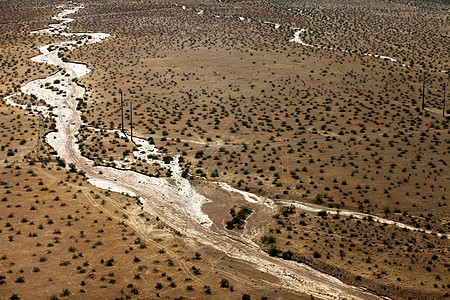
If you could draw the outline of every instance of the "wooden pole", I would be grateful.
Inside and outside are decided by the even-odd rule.
[[[42,113],[39,113],[39,122],[38,133],[36,149],[36,156],[41,162],[43,166],[44,164],[44,158],[41,156],[39,156],[39,153],[41,145],[41,138],[43,141],[45,134],[45,128],[44,119]]]
[[[446,85],[444,82],[443,95],[443,117],[445,117],[445,103],[446,89]]]
[[[44,127],[43,116],[40,112],[39,114],[39,122],[38,133],[36,149],[36,155],[38,155],[40,148],[40,144],[41,136],[43,136],[43,131]]]
[[[123,134],[125,134],[124,129],[124,124],[123,109],[123,96],[122,91],[120,88],[119,90],[121,101],[121,117],[122,125],[121,129]]]
[[[133,113],[132,108],[132,102],[130,99],[130,120],[131,136],[131,140],[133,143],[133,124],[132,117]]]
[[[424,110],[425,106],[425,78],[426,74],[424,71],[423,78],[423,83],[422,98],[422,110]]]

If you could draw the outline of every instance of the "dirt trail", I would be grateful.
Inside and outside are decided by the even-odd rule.
[[[61,68],[61,71],[47,78],[35,80],[23,86],[21,90],[26,94],[33,94],[54,107],[53,112],[57,114],[56,123],[58,131],[48,134],[47,141],[68,164],[74,164],[77,170],[84,172],[91,183],[103,188],[135,195],[141,202],[145,211],[159,218],[169,226],[181,232],[201,243],[221,251],[231,258],[244,261],[253,268],[275,276],[279,279],[281,283],[269,283],[325,299],[337,298],[356,299],[366,299],[377,298],[377,296],[345,283],[333,277],[318,271],[306,265],[273,257],[262,251],[251,239],[251,235],[243,235],[239,237],[229,235],[226,230],[212,230],[212,221],[201,209],[202,205],[209,201],[192,187],[189,181],[181,177],[181,172],[177,157],[166,167],[172,171],[170,182],[163,178],[152,178],[132,171],[122,170],[99,166],[94,166],[93,162],[82,156],[77,146],[75,137],[82,123],[80,113],[76,110],[77,98],[82,98],[85,90],[76,84],[73,80],[90,72],[85,65],[63,62],[57,54],[62,49],[69,50],[78,46],[101,41],[110,35],[99,33],[87,33],[75,34],[63,33],[71,19],[65,17],[83,8],[82,6],[68,8],[54,18],[62,23],[51,25],[51,28],[33,32],[37,34],[57,34],[76,37],[75,41],[49,45],[40,48],[42,54],[32,59],[36,61],[55,65]],[[268,205],[252,195],[240,193],[260,205]],[[59,92],[45,88],[46,83],[56,87]]]

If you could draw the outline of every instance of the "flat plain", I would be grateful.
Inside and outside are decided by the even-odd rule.
[[[177,180],[162,162],[178,161],[182,174],[198,193],[212,201],[201,206],[218,233],[256,245],[271,257],[295,264],[303,264],[377,297],[404,298],[443,298],[449,296],[449,146],[448,109],[443,109],[444,85],[448,88],[450,24],[446,1],[299,1],[177,1],[84,1],[84,8],[71,15],[70,32],[103,32],[112,35],[101,42],[59,52],[66,61],[85,63],[91,72],[75,81],[87,90],[77,102],[83,123],[76,137],[79,151],[97,166],[132,170],[150,177]],[[1,105],[0,168],[1,173],[0,254],[0,286],[7,296],[28,298],[41,288],[40,297],[143,298],[295,298],[313,295],[309,290],[293,289],[274,276],[189,236],[189,224],[184,231],[170,226],[164,217],[147,212],[135,197],[104,190],[87,183],[89,176],[65,164],[48,144],[41,141],[38,155],[35,151],[39,130],[52,131],[57,126],[51,115],[45,117],[41,128],[38,114],[8,105],[5,99]],[[59,35],[30,35],[30,31],[46,28],[61,9],[45,1],[6,1],[1,5],[0,88],[1,98],[17,93],[13,102],[28,105],[46,105],[44,100],[18,92],[24,83],[56,73],[58,67],[32,62],[30,58],[39,54],[39,46],[70,39]],[[119,88],[123,91],[125,132],[130,135],[130,103],[132,107],[133,134],[155,146],[159,152],[144,158],[135,154],[141,149],[120,133],[122,126]],[[248,198],[270,202],[270,208],[251,202]]]

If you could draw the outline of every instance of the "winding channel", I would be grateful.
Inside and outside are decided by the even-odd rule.
[[[283,25],[266,21],[262,21],[262,23],[268,25],[276,29],[285,28],[283,29],[288,29],[294,32],[294,37],[288,41],[299,44],[305,47],[334,51],[345,53],[353,53],[358,54],[354,51],[326,46],[309,44],[303,40],[302,40],[301,36],[305,34],[308,30],[305,28],[297,28]],[[426,72],[427,71],[439,72],[440,73],[449,74],[449,70],[443,70],[432,68],[426,69],[418,65],[412,65],[397,59],[388,56],[363,52],[359,55],[366,56],[395,63],[402,67],[419,69]],[[203,10],[187,7],[184,5],[176,3],[172,3],[176,7],[180,7],[186,11],[193,10],[199,15],[205,15],[203,14],[211,15],[217,18],[230,18],[239,19],[240,21],[261,23],[261,22],[254,19],[249,18],[241,16],[227,16],[229,15],[222,16],[218,14],[212,13],[208,13]],[[287,10],[292,12],[291,8]],[[301,10],[298,12],[301,14]],[[218,1],[222,2],[221,0]]]
[[[35,34],[49,34],[76,38],[72,40],[39,47],[41,54],[31,59],[36,62],[51,64],[60,68],[60,72],[43,79],[36,79],[22,86],[21,93],[29,95],[34,95],[39,99],[43,99],[51,107],[56,120],[57,132],[52,132],[47,135],[47,141],[68,164],[73,163],[79,171],[83,171],[91,184],[101,188],[136,196],[141,202],[145,211],[159,218],[169,226],[202,244],[215,248],[232,258],[242,261],[253,268],[277,277],[281,283],[270,284],[327,299],[343,298],[350,299],[364,299],[377,298],[377,296],[356,287],[346,284],[335,278],[303,264],[272,257],[262,251],[248,233],[238,237],[229,235],[226,230],[215,227],[209,216],[202,211],[202,204],[211,201],[196,191],[189,181],[181,177],[181,169],[176,156],[169,165],[155,160],[172,172],[169,179],[149,177],[129,170],[122,170],[101,166],[95,166],[92,161],[82,156],[76,142],[76,136],[82,124],[81,116],[77,108],[77,98],[82,98],[85,92],[84,88],[76,84],[75,79],[88,74],[90,70],[83,64],[63,61],[60,57],[61,52],[85,45],[99,42],[110,37],[105,33],[66,33],[67,24],[74,20],[66,17],[85,7],[80,5],[65,8],[59,7],[64,10],[52,19],[60,23],[49,25],[49,28],[31,32]],[[225,184],[218,183],[218,188],[222,188],[230,192],[239,193],[247,200],[267,209],[275,209],[276,205],[270,200],[237,190]],[[134,152],[135,157],[157,154],[159,150],[142,139],[134,139],[139,150]],[[4,98],[8,104],[26,108],[26,106],[13,103],[14,95]],[[33,107],[38,111],[49,114],[46,107]],[[298,206],[302,209],[308,210],[313,208]]]

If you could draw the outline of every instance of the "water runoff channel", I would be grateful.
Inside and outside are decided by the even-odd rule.
[[[33,34],[46,34],[72,38],[75,40],[49,44],[39,48],[41,54],[30,59],[35,62],[45,63],[59,67],[59,72],[45,78],[31,81],[21,87],[21,93],[34,96],[45,101],[47,106],[32,106],[31,111],[50,116],[50,110],[55,118],[57,131],[48,133],[46,137],[47,142],[55,149],[59,157],[65,160],[67,164],[74,164],[77,170],[84,172],[89,183],[100,188],[133,196],[139,200],[144,210],[154,216],[158,216],[167,225],[200,243],[220,251],[235,260],[241,261],[250,267],[276,277],[278,282],[269,282],[273,286],[277,286],[325,299],[334,299],[338,298],[355,299],[379,298],[378,296],[362,289],[345,283],[331,276],[314,269],[304,264],[269,256],[252,239],[253,235],[245,231],[241,236],[231,235],[225,229],[214,226],[209,216],[202,211],[202,205],[211,201],[196,191],[189,181],[181,176],[181,168],[176,155],[169,164],[157,159],[148,162],[159,164],[170,171],[171,178],[160,178],[150,177],[134,171],[94,165],[94,161],[82,156],[77,144],[76,136],[82,124],[81,114],[77,109],[77,98],[82,98],[86,90],[76,83],[75,79],[84,76],[90,72],[86,65],[81,63],[66,62],[60,58],[60,51],[67,51],[86,45],[100,42],[111,37],[106,33],[67,33],[68,24],[75,19],[66,17],[84,8],[84,5],[66,6],[58,6],[62,11],[52,18],[58,22],[44,29],[31,32]],[[278,206],[271,200],[238,190],[224,183],[217,183],[217,187],[233,193],[239,194],[247,201],[275,210]],[[138,150],[133,152],[136,159],[159,156],[158,149],[143,139],[134,138]],[[15,103],[14,98],[21,95],[15,94],[5,97],[6,103],[30,111],[29,106]],[[314,211],[318,209],[307,204],[297,204],[299,209]],[[407,225],[379,218],[377,221],[404,227]],[[49,89],[50,84],[57,88]],[[337,212],[323,208],[331,213]]]

